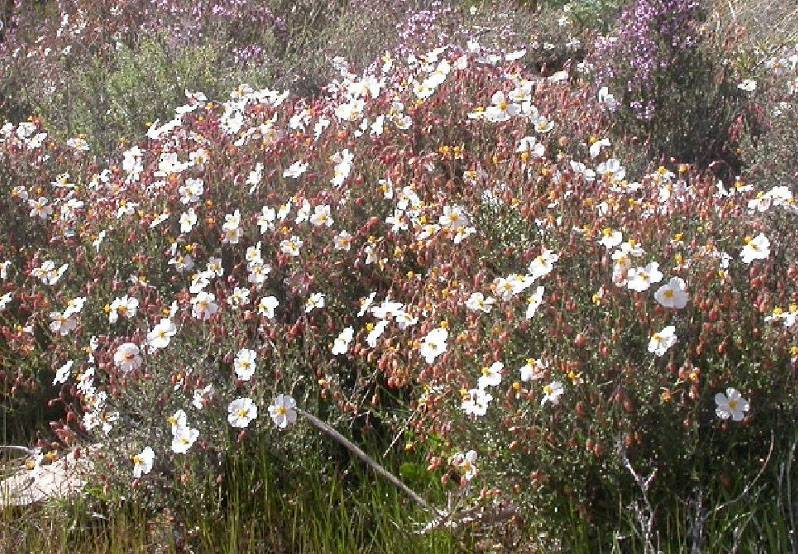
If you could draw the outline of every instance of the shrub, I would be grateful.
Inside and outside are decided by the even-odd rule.
[[[745,96],[736,86],[738,82],[729,67],[722,62],[723,37],[713,37],[702,23],[705,16],[698,2],[691,0],[638,0],[623,10],[615,33],[598,41],[594,59],[599,83],[609,88],[609,92],[618,97],[610,103],[617,119],[616,132],[623,136],[633,136],[646,145],[648,155],[665,159],[669,156],[704,166],[715,160],[724,161],[736,170],[739,164],[731,134],[734,125],[745,108]]]
[[[91,165],[80,148],[35,138],[38,126],[6,126],[3,141],[7,211],[31,228],[13,244],[5,231],[0,256],[8,260],[2,330],[14,357],[35,354],[61,389],[57,402],[68,415],[52,431],[66,446],[89,434],[105,445],[106,485],[130,486],[160,505],[191,496],[196,475],[218,474],[231,449],[258,442],[274,457],[319,447],[306,426],[284,431],[275,399],[282,393],[358,440],[371,433],[409,450],[430,448],[428,473],[444,482],[463,505],[491,509],[513,503],[529,521],[545,521],[552,533],[566,528],[552,513],[580,513],[603,545],[640,492],[618,450],[642,473],[658,471],[649,494],[666,513],[683,501],[718,503],[757,475],[772,439],[794,431],[798,295],[795,227],[773,228],[767,214],[795,219],[795,202],[774,193],[759,212],[754,189],[719,193],[715,177],[679,164],[632,176],[607,149],[590,158],[588,135],[606,136],[605,120],[585,83],[542,79],[491,52],[442,48],[405,63],[395,58],[363,76],[348,75],[315,101],[242,86],[221,104],[193,97],[167,122],[149,128],[148,138],[107,168]],[[72,177],[51,183],[52,175],[67,171]]]
[[[794,49],[784,49],[780,54],[765,61],[766,73],[753,75],[759,79],[751,81],[757,84],[752,95],[760,114],[758,120],[762,122],[758,134],[745,136],[741,149],[746,168],[746,176],[749,181],[760,183],[767,189],[777,186],[788,186],[794,193],[798,192],[795,183],[798,176],[798,153],[795,148],[798,143],[798,132],[796,126],[798,115],[794,101],[798,86],[796,70],[798,63]]]
[[[77,67],[68,64],[64,85],[38,105],[40,112],[49,125],[63,133],[63,139],[81,134],[99,153],[113,152],[121,141],[141,134],[150,123],[168,118],[173,107],[182,102],[187,91],[200,91],[217,97],[234,87],[236,83],[249,82],[257,86],[265,83],[267,76],[256,71],[241,71],[226,67],[225,48],[222,44],[205,41],[201,46],[185,45],[169,45],[165,34],[141,40],[134,49],[121,45],[110,64],[102,54]]]

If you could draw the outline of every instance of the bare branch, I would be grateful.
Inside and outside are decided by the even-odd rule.
[[[300,409],[296,411],[315,427],[344,446],[374,470],[378,474],[393,484],[420,506],[426,510],[438,516],[446,514],[435,508],[420,496],[369,456],[356,445],[349,440],[336,430],[313,415]]]

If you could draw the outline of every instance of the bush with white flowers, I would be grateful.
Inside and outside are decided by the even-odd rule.
[[[455,472],[475,490],[474,503],[510,498],[526,511],[571,507],[615,510],[635,489],[616,454],[621,447],[636,465],[661,469],[654,487],[662,495],[689,497],[691,470],[710,480],[728,470],[748,474],[767,450],[770,433],[793,425],[798,357],[798,235],[770,230],[764,211],[748,209],[761,192],[754,183],[727,183],[678,163],[642,173],[628,172],[605,137],[609,123],[585,81],[540,78],[508,56],[451,46],[373,67],[365,76],[345,73],[313,102],[280,91],[240,86],[227,100],[208,102],[192,92],[171,121],[154,123],[140,144],[127,146],[108,167],[87,162],[85,152],[55,143],[37,123],[4,125],[0,131],[0,226],[24,220],[29,233],[0,232],[0,331],[4,346],[4,377],[23,387],[36,371],[57,384],[65,417],[53,425],[55,438],[68,446],[87,436],[105,445],[109,482],[158,487],[195,466],[218,472],[214,461],[244,441],[287,442],[305,410],[346,431],[363,413],[380,420],[392,435],[406,433],[405,448],[426,451],[429,473]],[[768,207],[796,220],[797,204],[790,195]],[[751,453],[727,465],[729,448],[742,445]]]

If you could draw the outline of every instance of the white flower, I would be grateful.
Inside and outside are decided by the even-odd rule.
[[[130,342],[127,342],[120,345],[115,352],[113,357],[115,365],[125,372],[138,369],[142,365],[142,360],[139,347],[135,344]]]
[[[249,398],[239,398],[232,401],[228,406],[228,421],[231,426],[238,428],[246,428],[252,420],[257,419],[257,407],[253,401]]]
[[[51,322],[49,326],[50,330],[54,333],[57,333],[61,336],[65,336],[75,329],[77,326],[77,322],[75,318],[69,317],[60,312],[51,312],[50,314]]]
[[[264,205],[259,215],[256,222],[259,227],[262,234],[269,230],[274,230],[274,223],[276,219],[276,213],[274,209]]]
[[[325,305],[325,297],[324,293],[313,293],[308,299],[305,303],[305,307],[304,310],[306,314],[317,308],[323,308]]]
[[[184,410],[180,409],[175,412],[175,414],[166,418],[166,419],[170,426],[172,434],[176,435],[179,431],[187,426],[187,416]]]
[[[495,279],[493,283],[494,292],[503,300],[510,300],[516,295],[522,292],[534,282],[534,278],[530,275],[509,274],[506,278],[500,277]]]
[[[714,398],[716,405],[716,415],[720,418],[725,420],[731,417],[733,421],[742,421],[750,407],[749,402],[741,396],[740,392],[734,388],[727,388],[725,396],[723,393],[717,393]]]
[[[275,316],[275,310],[279,304],[279,301],[273,296],[268,296],[260,299],[258,305],[258,313],[265,316],[269,319],[273,319]]]
[[[85,297],[77,297],[74,299],[69,301],[65,310],[64,311],[64,316],[67,317],[78,314],[82,309],[85,303],[86,299]]]
[[[88,142],[84,139],[79,137],[69,138],[66,142],[67,146],[79,151],[89,151],[89,146]]]
[[[192,314],[195,318],[205,320],[209,319],[213,315],[218,312],[219,308],[215,302],[215,295],[201,290],[196,296],[191,299],[192,309]]]
[[[544,372],[547,366],[542,360],[537,360],[532,358],[526,359],[526,364],[520,368],[520,375],[521,381],[526,382],[532,380],[536,380],[540,379],[544,376]]]
[[[668,283],[660,287],[655,293],[654,297],[661,305],[667,308],[681,309],[685,307],[689,299],[685,281],[679,277],[672,277]]]
[[[54,262],[50,260],[46,260],[41,266],[32,270],[30,275],[41,279],[43,283],[52,286],[56,284],[67,270],[69,264],[64,264],[56,270]]]
[[[490,313],[495,302],[494,298],[490,296],[486,297],[480,292],[476,292],[471,294],[471,295],[465,304],[468,309],[474,311],[481,311],[485,313]]]
[[[601,87],[598,94],[598,99],[601,103],[605,104],[607,108],[611,111],[615,110],[619,104],[614,95],[610,93],[608,87]]]
[[[521,107],[517,104],[508,102],[506,96],[502,91],[497,91],[491,98],[492,105],[485,109],[482,116],[485,120],[492,122],[504,122],[517,115],[521,112]]]
[[[611,158],[599,164],[596,168],[596,173],[600,175],[608,178],[610,182],[614,183],[623,180],[625,176],[625,168],[621,165],[620,161],[614,158]]]
[[[176,327],[170,318],[162,318],[158,324],[147,334],[147,345],[153,350],[161,349],[167,347],[172,337],[174,337],[177,331]]]
[[[444,328],[438,327],[429,332],[422,341],[420,348],[420,353],[428,364],[432,364],[439,355],[445,352],[447,347],[448,331]]]
[[[737,88],[746,92],[753,92],[757,87],[757,81],[750,79],[746,79],[737,84]]]
[[[341,186],[350,174],[354,158],[353,154],[347,149],[340,151],[329,158],[336,164],[334,170],[334,176],[330,183],[334,186],[337,187]]]
[[[282,429],[284,429],[291,425],[295,424],[297,418],[296,401],[288,395],[280,394],[275,399],[269,407],[269,413],[275,425]]]
[[[13,296],[11,292],[8,292],[1,296],[0,297],[0,312],[2,312],[8,305],[12,300]]]
[[[205,269],[213,275],[220,277],[224,275],[224,270],[221,258],[210,257]]]
[[[543,277],[549,274],[553,269],[554,265],[559,259],[559,255],[545,248],[544,247],[542,253],[530,262],[528,269],[529,274],[535,279]]]
[[[659,332],[653,334],[650,338],[648,346],[648,352],[653,353],[659,357],[665,354],[666,351],[677,342],[677,337],[675,333],[675,327],[671,325],[672,326],[667,326]]]
[[[764,234],[760,233],[758,236],[752,239],[746,239],[746,243],[741,252],[741,259],[743,263],[750,264],[753,260],[766,259],[769,257],[770,251],[770,241]]]
[[[228,304],[236,308],[249,304],[250,291],[248,289],[237,287],[235,287],[232,293],[227,300]]]
[[[391,301],[388,297],[380,304],[373,307],[369,310],[373,316],[379,319],[387,319],[392,317],[396,318],[399,313],[403,311],[404,307],[402,303]]]
[[[126,296],[113,299],[115,300],[110,304],[109,319],[109,323],[116,323],[120,315],[121,315],[129,319],[135,316],[139,304],[138,299]]]
[[[196,213],[192,207],[184,213],[182,213],[179,219],[180,229],[180,233],[187,233],[191,231],[196,224],[198,219]]]
[[[249,381],[253,375],[256,369],[256,352],[250,349],[241,349],[238,352],[234,361],[234,368],[237,378],[242,381]]]
[[[605,138],[604,139],[598,140],[589,146],[589,153],[591,158],[595,158],[599,155],[602,148],[611,146],[609,139]]]
[[[248,272],[247,281],[257,285],[261,285],[265,282],[267,277],[271,272],[271,266],[260,261],[256,261],[249,264],[247,267]],[[237,291],[240,291],[237,299],[230,298],[231,305],[240,305],[248,303],[249,290],[236,288]],[[232,301],[241,302],[241,304],[233,304]]]
[[[237,208],[234,213],[225,215],[225,222],[222,226],[222,242],[226,244],[238,244],[243,234],[243,231],[240,226],[241,220],[240,212]]]
[[[295,162],[287,169],[283,172],[283,177],[288,177],[296,179],[304,173],[307,169],[309,165],[305,163],[300,160]]]
[[[296,236],[293,236],[289,239],[280,241],[280,251],[285,254],[294,257],[300,256],[300,249],[304,242]]]
[[[347,327],[340,333],[334,341],[332,348],[332,355],[341,355],[346,353],[354,335],[354,331],[352,327]]]
[[[559,402],[560,396],[563,394],[564,390],[562,383],[559,381],[552,381],[552,382],[544,386],[543,389],[544,396],[541,400],[541,406],[549,402],[556,406]]]
[[[601,238],[598,242],[608,250],[611,250],[623,242],[623,234],[619,231],[605,227],[601,232]]]
[[[314,212],[310,218],[310,223],[315,226],[324,226],[329,227],[333,225],[333,219],[330,214],[330,206],[326,205],[318,205],[314,207]]]
[[[464,454],[460,453],[456,454],[452,459],[452,463],[462,474],[465,481],[470,481],[479,473],[475,463],[477,459],[477,454],[474,450],[470,450]]]
[[[648,290],[652,283],[657,283],[662,280],[663,275],[659,270],[659,264],[656,262],[651,262],[644,267],[638,267],[629,269],[627,273],[627,285],[630,290],[641,292]]]
[[[53,385],[61,384],[66,382],[70,376],[72,365],[73,367],[74,362],[70,360],[59,368],[56,373],[55,377],[53,381]]]
[[[537,141],[536,137],[532,136],[526,136],[520,140],[515,152],[521,154],[528,154],[532,157],[538,158],[543,157],[545,150],[545,146],[541,143]]]
[[[778,305],[774,307],[770,315],[764,317],[764,321],[769,323],[775,321],[781,321],[785,327],[790,328],[798,322],[798,304],[793,303],[789,307],[786,311]]]
[[[179,428],[173,436],[173,439],[171,447],[173,452],[177,454],[183,454],[187,452],[198,438],[199,434],[199,430],[183,426]]]
[[[38,217],[43,220],[45,220],[53,213],[53,207],[49,204],[49,200],[45,197],[41,197],[38,199],[32,199],[28,201],[29,207],[31,208],[30,217]]]
[[[409,312],[402,309],[395,314],[394,318],[400,329],[403,330],[414,325],[418,322],[418,318],[414,316]]]
[[[371,327],[371,329],[366,338],[366,342],[371,348],[375,348],[380,337],[384,332],[387,327],[389,322],[386,320],[381,320]]]
[[[364,297],[359,300],[359,308],[358,317],[362,317],[366,312],[372,304],[374,299],[376,295],[376,292],[372,292],[368,297]]]
[[[526,315],[526,319],[531,319],[535,314],[537,310],[542,303],[544,288],[543,286],[538,286],[534,294],[529,297],[527,306]]]
[[[149,473],[152,469],[154,461],[154,452],[151,447],[147,446],[140,453],[133,456],[132,459],[134,465],[133,472],[134,478],[138,478]]]
[[[344,230],[339,233],[334,238],[334,246],[335,250],[342,251],[349,251],[351,247],[352,235]]]
[[[201,389],[195,389],[192,396],[192,405],[195,409],[200,410],[204,407],[205,399],[211,394],[213,390],[213,386],[210,384]]]
[[[504,363],[496,361],[490,367],[483,367],[481,370],[481,375],[478,380],[477,386],[481,389],[484,389],[489,386],[497,386],[501,383],[502,377],[502,371],[504,367]]]
[[[442,228],[446,228],[456,230],[467,225],[469,221],[467,216],[464,211],[460,206],[445,205],[443,209],[443,215],[440,216],[439,220],[439,224]]]
[[[180,197],[181,203],[186,204],[194,203],[199,201],[204,192],[204,182],[200,179],[190,178],[185,181],[184,185],[180,186],[178,190]]]
[[[461,409],[468,415],[472,415],[478,417],[484,416],[487,412],[488,406],[493,397],[483,389],[475,388],[477,389],[470,389],[465,396],[461,405]]]
[[[554,122],[550,121],[544,115],[539,115],[533,118],[533,123],[535,131],[544,135],[554,129]]]

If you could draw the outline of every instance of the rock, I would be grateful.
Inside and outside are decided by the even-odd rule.
[[[22,465],[13,470],[10,476],[0,481],[0,508],[15,506],[25,506],[54,499],[64,499],[79,493],[86,484],[86,480],[93,470],[93,465],[88,455],[97,449],[95,447],[81,448],[81,456],[76,460],[73,451],[47,465],[39,465],[31,469],[27,464]]]

